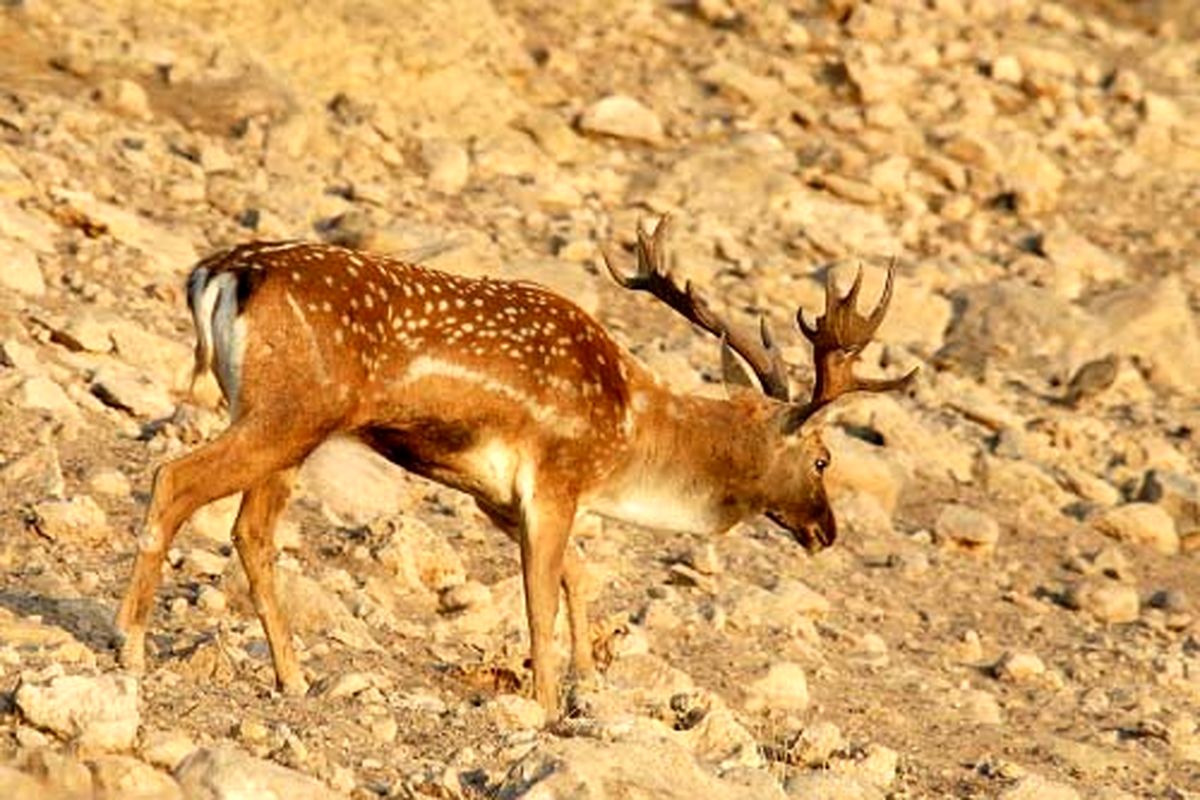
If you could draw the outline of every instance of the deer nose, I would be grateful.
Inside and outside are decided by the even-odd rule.
[[[837,538],[836,524],[831,514],[827,518],[807,524],[803,528],[802,536],[797,537],[808,552],[818,552],[831,546]]]

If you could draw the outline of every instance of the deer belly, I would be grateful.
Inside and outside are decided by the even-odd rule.
[[[709,497],[692,494],[676,487],[648,484],[628,487],[615,496],[595,498],[586,503],[587,510],[608,518],[627,523],[683,533],[709,534],[724,531],[737,521],[722,512],[722,508]]]

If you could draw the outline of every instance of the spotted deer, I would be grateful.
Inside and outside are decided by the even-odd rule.
[[[810,327],[800,311],[796,321],[814,349],[816,384],[807,402],[790,398],[786,367],[765,325],[756,336],[723,321],[690,283],[681,288],[667,269],[664,217],[651,234],[638,227],[635,273],[623,274],[604,250],[604,264],[621,287],[650,294],[720,341],[727,372],[748,385],[737,356],[748,365],[761,389],[732,388],[727,400],[674,393],[574,303],[534,283],[458,276],[388,258],[316,243],[250,243],[214,254],[193,267],[187,293],[197,333],[195,373],[215,372],[233,422],[219,437],[157,470],[131,580],[117,616],[121,663],[133,671],[144,667],[144,637],[164,555],[181,524],[200,506],[236,492],[244,493],[232,536],[271,650],[278,686],[289,695],[308,689],[275,595],[273,529],[287,501],[295,470],[320,443],[336,435],[356,439],[409,471],[470,494],[489,518],[519,545],[531,646],[534,696],[553,717],[559,693],[551,644],[561,585],[566,597],[574,670],[584,676],[593,670],[579,555],[567,545],[574,523],[585,512],[635,524],[684,532],[715,533],[762,512],[811,551],[832,545],[837,531],[822,479],[830,460],[813,414],[847,392],[897,390],[913,377],[866,381],[851,369],[883,318],[893,289],[891,268],[878,306],[866,317],[855,310],[862,272],[844,297],[828,283],[825,311]]]

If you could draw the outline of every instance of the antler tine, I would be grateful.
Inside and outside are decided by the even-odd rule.
[[[879,300],[875,308],[868,317],[867,323],[872,333],[877,329],[882,322],[891,301],[894,285],[896,259],[894,255],[889,262],[885,280],[885,284]]]
[[[614,265],[611,253],[607,244],[601,243],[600,248],[602,259],[611,278],[620,286],[624,288],[631,289],[637,288],[634,284],[636,276],[632,277],[623,275]]]
[[[610,275],[617,284],[624,288],[632,290],[650,290],[656,278],[669,280],[669,269],[664,256],[663,242],[671,221],[670,215],[665,214],[660,219],[652,232],[648,232],[639,220],[637,231],[637,244],[635,249],[636,263],[633,274],[625,275],[616,267],[609,247],[602,243],[600,247],[603,260]]]
[[[855,277],[850,288],[847,293],[839,298],[835,289],[833,270],[827,271],[826,282],[826,310],[828,314],[831,310],[835,313],[842,309],[847,309],[852,313],[857,310],[857,298],[862,286],[863,274],[861,262],[857,267]]]
[[[760,335],[764,348],[769,351],[775,350],[774,339],[773,335],[770,330],[769,324],[766,315],[760,315]]]
[[[817,328],[813,326],[809,326],[804,317],[804,311],[801,306],[797,311],[795,319],[798,327],[802,333],[810,342],[814,342],[818,334]]]
[[[853,374],[853,365],[884,319],[893,292],[895,264],[894,258],[889,265],[884,287],[877,305],[867,316],[857,311],[857,297],[862,287],[863,273],[860,265],[850,289],[844,296],[837,293],[831,270],[827,273],[825,313],[810,326],[804,318],[803,308],[797,311],[796,322],[803,335],[812,343],[816,374],[812,400],[807,407],[806,417],[819,408],[850,392],[884,392],[901,388],[909,383],[916,374],[915,369],[899,379],[864,379]]]
[[[618,284],[626,289],[648,292],[694,324],[720,339],[724,338],[728,346],[751,367],[767,395],[786,402],[789,398],[786,367],[778,350],[774,347],[769,332],[761,336],[761,343],[743,331],[732,327],[715,312],[690,281],[686,281],[682,287],[671,277],[665,246],[670,220],[669,215],[663,215],[651,233],[638,224],[636,254],[637,266],[633,275],[624,275],[616,269],[607,249],[602,247],[602,254],[609,273]]]

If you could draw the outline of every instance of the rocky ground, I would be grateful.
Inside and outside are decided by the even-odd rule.
[[[1192,2],[993,0],[698,0],[327,2],[323,4],[35,0],[0,4],[0,655],[0,796],[16,798],[421,797],[1200,798],[1200,333],[1200,20]],[[448,270],[535,278],[576,299],[678,389],[720,393],[717,347],[642,298],[626,297],[597,272],[597,243],[631,241],[638,220],[674,213],[677,267],[746,324],[762,311],[775,321],[800,387],[811,379],[803,338],[784,331],[798,305],[817,310],[826,270],[899,260],[892,314],[864,360],[877,370],[922,369],[909,395],[849,400],[828,428],[841,543],[811,558],[763,520],[712,542],[604,523],[580,534],[595,593],[593,633],[604,681],[573,693],[569,719],[549,732],[527,695],[526,640],[514,549],[462,497],[336,446],[311,458],[279,536],[282,592],[313,691],[307,698],[280,697],[228,536],[234,502],[203,509],[174,544],[154,617],[149,674],[138,680],[119,672],[109,644],[154,466],[222,428],[222,413],[186,402],[192,337],[180,284],[198,254],[248,238],[308,237],[419,257]]]

